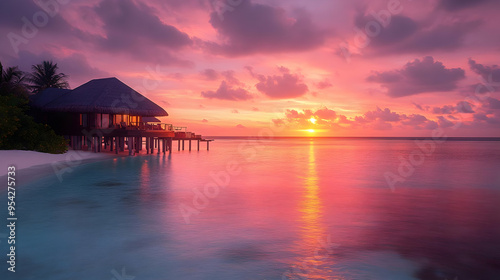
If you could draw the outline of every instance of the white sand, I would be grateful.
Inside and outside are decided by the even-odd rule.
[[[39,165],[50,164],[57,162],[64,162],[71,163],[77,161],[91,159],[103,159],[113,157],[109,154],[96,153],[84,151],[69,151],[64,154],[50,154],[31,151],[13,150],[0,150],[0,176],[6,175],[8,171],[8,167],[13,165],[18,170]]]

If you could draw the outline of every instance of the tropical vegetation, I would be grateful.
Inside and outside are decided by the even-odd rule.
[[[43,61],[42,63],[32,66],[33,73],[24,73],[17,67],[4,68],[0,62],[0,149],[30,150],[48,153],[63,153],[67,151],[67,141],[61,136],[57,135],[51,127],[46,124],[36,122],[30,114],[29,99],[30,94],[39,92],[46,88],[52,87],[61,88],[68,88],[67,77],[64,73],[59,73],[57,64],[50,61]]]

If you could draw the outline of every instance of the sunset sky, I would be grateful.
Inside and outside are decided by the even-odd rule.
[[[0,3],[0,61],[6,66],[19,66],[22,71],[30,71],[30,65],[52,59],[68,77],[72,89],[94,78],[116,77],[166,109],[170,116],[161,120],[207,135],[256,135],[271,127],[276,135],[297,136],[430,136],[436,128],[443,128],[449,136],[500,136],[500,69],[498,65],[500,50],[500,1],[494,0],[349,1],[321,0],[311,1],[285,0],[227,0],[215,1],[195,0],[143,1],[121,0],[38,0],[7,0]]]

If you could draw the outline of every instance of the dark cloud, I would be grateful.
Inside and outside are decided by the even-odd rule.
[[[457,88],[457,82],[465,78],[465,73],[463,69],[459,68],[446,68],[440,61],[434,61],[434,57],[428,56],[421,59],[416,59],[412,62],[408,62],[402,69],[398,70],[383,72],[376,72],[367,78],[367,81],[380,83],[383,87],[387,88],[387,94],[392,97],[400,97],[429,92],[445,92],[453,90]]]
[[[201,75],[207,80],[213,81],[218,79],[220,75],[219,74],[216,70],[212,69],[206,69],[201,72]]]
[[[425,116],[418,114],[413,114],[409,116],[408,116],[406,120],[402,122],[402,124],[416,127],[426,123],[428,120]]]
[[[486,107],[489,109],[500,109],[500,100],[490,97],[489,97],[486,102]]]
[[[402,52],[413,52],[426,53],[432,51],[453,51],[459,49],[463,44],[466,35],[476,29],[480,25],[481,21],[475,21],[471,22],[459,22],[452,25],[447,25],[439,24],[434,27],[428,29],[424,29],[413,37],[403,46],[398,50]]]
[[[219,88],[215,91],[203,91],[201,94],[203,97],[211,99],[231,100],[235,101],[240,100],[248,100],[252,98],[252,97],[248,92],[248,91],[242,88],[231,88],[226,81],[222,81]]]
[[[468,63],[471,70],[475,73],[481,76],[484,80],[485,84],[476,84],[476,93],[484,93],[488,91],[491,92],[495,92],[500,84],[500,68],[496,65],[490,65],[490,66],[477,63],[474,59],[469,59]]]
[[[30,49],[33,45],[40,44],[50,44],[59,38],[64,37],[64,46],[78,46],[81,42],[87,38],[87,34],[78,29],[74,28],[70,23],[64,19],[61,15],[72,3],[61,4],[57,1],[41,1],[20,0],[16,1],[2,1],[0,12],[0,36],[3,38],[0,41],[0,53],[12,56],[17,57],[20,51]],[[52,2],[56,5],[46,5]],[[39,7],[35,2],[36,2],[40,3]]]
[[[228,83],[230,85],[238,86],[242,86],[244,84],[238,80],[235,76],[235,72],[231,70],[227,70],[229,71],[225,71],[221,72],[221,74],[225,79]]]
[[[385,15],[372,12],[368,14],[361,9],[355,17],[354,22],[357,27],[356,37],[357,43],[361,46],[365,44],[369,45],[369,51],[375,54],[381,54],[392,55],[395,53],[420,53],[425,54],[431,51],[450,51],[458,49],[462,46],[466,35],[475,30],[481,23],[481,21],[476,21],[456,20],[452,23],[434,23],[434,18],[418,22],[409,17],[401,15]]]
[[[439,4],[440,7],[448,11],[455,11],[469,8],[478,6],[485,3],[491,2],[491,0],[441,0]]]
[[[355,24],[360,30],[363,33],[370,38],[370,43],[376,46],[384,46],[388,44],[393,44],[401,41],[411,36],[417,32],[418,25],[415,21],[408,17],[399,15],[392,15],[389,21],[378,15],[376,17],[372,14],[367,15],[362,11],[355,16]]]
[[[373,111],[369,111],[365,113],[364,117],[365,119],[370,121],[379,120],[386,122],[397,122],[401,120],[406,118],[406,116],[405,115],[401,115],[395,112],[391,112],[391,110],[387,108],[383,110],[378,107],[377,106],[377,110]]]
[[[483,122],[487,122],[485,123],[497,125],[500,124],[500,115],[497,115],[495,114],[491,117],[484,113],[476,113],[478,114],[474,114],[474,120],[480,123]]]
[[[129,0],[104,0],[94,9],[103,22],[106,33],[104,44],[111,49],[115,50],[131,44],[137,43],[141,44],[148,43],[160,44],[171,49],[178,49],[186,46],[192,43],[190,38],[186,33],[182,32],[175,27],[164,23],[156,16],[153,9],[143,4],[136,4]]]
[[[222,44],[214,43],[207,43],[207,47],[213,52],[233,56],[261,53],[271,53],[291,51],[302,51],[314,49],[322,45],[325,41],[327,33],[314,25],[310,15],[303,11],[298,11],[295,17],[288,16],[284,9],[263,4],[253,3],[249,0],[242,2],[230,11],[226,11],[222,16],[220,12],[215,11],[211,13],[210,22],[224,40]]]
[[[130,0],[103,0],[93,9],[102,22],[106,37],[97,36],[94,40],[99,47],[111,52],[123,52],[128,54],[137,59],[146,59],[167,64],[189,64],[189,62],[175,57],[171,51],[177,51],[192,44],[191,38],[185,33],[173,26],[162,22],[155,14],[154,9],[142,3],[135,3]]]
[[[236,128],[242,129],[246,129],[247,128],[243,125],[241,124],[238,124],[237,126],[236,124]]]
[[[442,107],[434,107],[432,110],[433,113],[436,114],[450,114],[454,112],[455,111],[455,107],[454,106],[446,105]]]
[[[441,128],[446,128],[454,126],[454,123],[448,120],[442,116],[438,116],[438,123]]]
[[[466,101],[460,101],[459,103],[458,101],[456,108],[457,112],[462,113],[475,113],[475,111],[473,109],[473,104],[470,103]]]
[[[422,111],[427,111],[422,107],[423,106],[414,102],[411,103],[418,109]]]
[[[438,123],[437,123],[434,121],[428,121],[425,126],[424,128],[429,130],[433,130],[439,127]]]
[[[256,88],[261,92],[271,98],[276,99],[282,99],[300,97],[308,92],[308,86],[302,82],[302,78],[297,74],[292,74],[287,68],[281,67],[280,69],[281,75],[266,76],[262,75],[257,75],[260,82],[256,84]]]

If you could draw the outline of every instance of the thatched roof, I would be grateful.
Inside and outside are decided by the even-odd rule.
[[[66,89],[52,88],[48,88],[34,95],[30,96],[30,103],[32,107],[38,108],[42,108],[47,104],[67,93],[68,93],[72,90]]]
[[[96,79],[92,80],[76,88],[43,106],[43,110],[49,111],[68,112],[91,113],[122,114],[126,114],[144,116],[168,116],[168,113],[162,108],[119,80],[114,78]]]
[[[144,122],[153,123],[157,123],[161,122],[161,120],[155,117],[143,117],[142,120]]]

